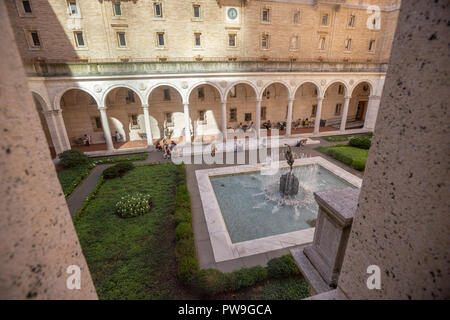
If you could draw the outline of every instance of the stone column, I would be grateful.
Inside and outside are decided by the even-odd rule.
[[[63,133],[58,125],[58,114],[61,115],[61,110],[51,110],[47,111],[42,112],[46,121],[54,148],[57,155],[66,150],[71,148],[69,143],[69,148],[67,148],[67,144],[64,138],[68,140],[67,138],[67,134],[64,135],[65,132]]]
[[[257,138],[260,138],[261,119],[261,99],[257,99],[256,102],[256,117],[255,124],[256,128]]]
[[[350,99],[352,97],[346,96],[345,98],[343,111],[341,120],[340,129],[341,132],[344,132],[346,127],[346,123],[348,112],[349,105]]]
[[[191,143],[191,139],[190,124],[189,105],[188,103],[184,103],[184,109],[185,127],[185,135],[186,143]]]
[[[315,119],[314,134],[318,134],[320,129],[321,112],[323,99],[325,99],[322,97],[318,97],[316,115]]]
[[[148,108],[149,108],[148,104],[142,104],[143,111],[144,113],[145,127],[148,145],[148,146],[152,146],[153,144],[152,140],[152,136],[150,122],[149,112]]]
[[[292,112],[294,99],[289,99],[288,104],[287,121],[286,119],[287,124],[286,129],[286,136],[290,136],[291,135],[292,125]]]
[[[113,143],[109,126],[106,110],[106,107],[99,107],[100,115],[101,113],[101,118],[102,126],[106,142],[108,151],[113,151],[114,149]]]
[[[222,123],[221,125],[223,137],[223,141],[226,141],[227,139],[227,120],[226,115],[227,117],[226,110],[226,101],[225,101],[221,103],[221,109]]]
[[[65,300],[98,299],[60,184],[49,152],[43,152],[42,147],[46,139],[31,95],[20,55],[9,19],[5,1],[0,1],[0,28],[2,32],[2,44],[0,48],[0,85],[2,97],[0,107],[1,138],[0,143],[1,154],[0,159],[0,192],[1,196],[0,207],[0,300],[28,299]],[[75,278],[79,274],[80,284],[79,288],[66,285],[75,284],[69,277]]]
[[[365,117],[364,128],[373,130],[375,126],[377,116],[380,102],[380,96],[372,95],[369,98],[368,104]]]
[[[63,151],[71,149],[71,145],[68,137],[67,132],[62,114],[62,109],[58,109],[60,110],[55,110],[55,120],[57,125],[58,131],[60,138],[61,144],[63,148]]]

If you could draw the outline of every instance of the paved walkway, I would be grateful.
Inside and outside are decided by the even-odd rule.
[[[195,174],[195,170],[231,166],[226,164],[220,165],[215,164],[211,165],[204,164],[191,164],[186,166],[188,188],[191,194],[192,214],[192,220],[198,259],[201,268],[216,268],[222,271],[227,272],[246,267],[251,267],[257,265],[265,266],[270,259],[289,253],[289,249],[282,249],[218,263],[215,262],[205,218],[196,178]],[[83,202],[95,187],[102,171],[113,164],[106,164],[95,167],[79,186],[77,187],[67,199],[68,206],[72,216],[80,208]],[[321,144],[306,145],[300,149],[294,148],[294,157],[298,158],[301,156],[320,156],[335,164],[349,172],[361,178],[363,177],[363,173],[352,168],[326,155],[314,150],[317,146],[330,146],[346,142],[329,142],[321,138],[316,138]],[[143,161],[137,161],[133,163],[147,163],[170,162],[164,158],[162,152],[154,151],[150,151],[147,159]],[[280,160],[284,158],[284,148],[280,148]],[[248,152],[246,152],[245,164],[249,164]],[[237,156],[235,152],[234,156],[236,161]],[[192,155],[192,163],[194,159]]]

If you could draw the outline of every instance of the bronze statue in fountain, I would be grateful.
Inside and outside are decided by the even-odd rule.
[[[290,168],[290,169],[289,173],[283,174],[280,178],[280,192],[282,196],[293,196],[297,194],[298,192],[299,187],[299,183],[298,178],[294,176],[292,172],[294,161],[294,157],[290,146],[286,144],[285,145],[287,146],[287,150],[285,152],[285,158]]]

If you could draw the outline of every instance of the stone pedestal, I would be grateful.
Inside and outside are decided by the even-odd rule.
[[[331,290],[336,287],[345,252],[354,214],[356,210],[359,193],[359,189],[347,188],[335,190],[323,191],[315,193],[315,198],[319,206],[319,210],[315,230],[313,244],[303,249],[293,249],[291,251],[302,273],[310,285],[312,294],[317,294]]]
[[[287,174],[283,174],[280,178],[280,193],[284,196],[292,196],[297,194],[298,193],[299,185],[299,181],[297,177],[296,177],[291,173],[285,173]]]

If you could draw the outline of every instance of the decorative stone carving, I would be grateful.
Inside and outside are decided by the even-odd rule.
[[[98,84],[94,86],[94,88],[95,92],[99,93],[102,92],[102,88],[101,85]]]
[[[326,84],[327,83],[325,79],[323,79],[323,81],[322,79],[320,83],[323,88]]]
[[[263,81],[262,80],[258,80],[257,82],[257,86],[260,87],[264,86],[263,85]]]
[[[186,81],[182,81],[181,86],[183,89],[187,89],[188,87],[188,82]]]
[[[147,85],[144,83],[140,83],[139,86],[139,90],[144,91],[147,89]]]
[[[295,86],[296,85],[296,81],[293,79],[291,79],[290,82],[291,86]]]
[[[221,80],[220,85],[222,88],[226,88],[227,84],[227,81],[222,81]]]
[[[354,80],[352,78],[349,82],[350,85],[352,86],[354,84]]]

